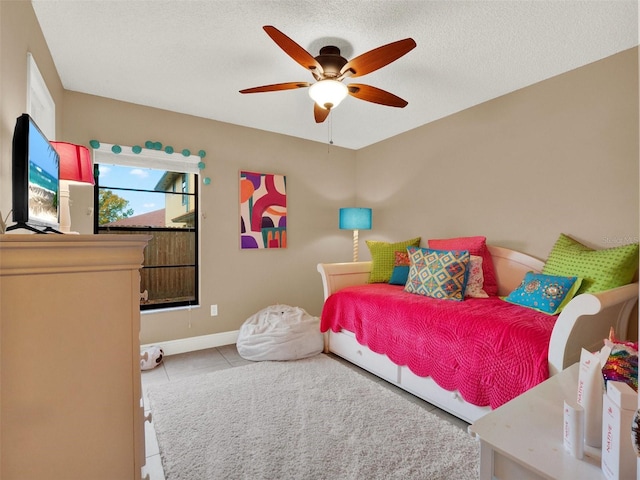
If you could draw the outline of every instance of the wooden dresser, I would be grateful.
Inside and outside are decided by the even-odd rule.
[[[139,334],[140,325],[139,302],[140,270],[144,249],[150,237],[141,235],[24,235],[0,235],[0,477],[4,480],[139,480],[145,460],[144,435],[144,414],[141,397]]]

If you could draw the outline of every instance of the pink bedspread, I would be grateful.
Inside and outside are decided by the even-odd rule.
[[[552,316],[506,302],[497,297],[482,299],[466,299],[462,302],[434,299],[405,292],[402,286],[383,284],[369,284],[345,288],[330,296],[325,302],[321,317],[321,331],[325,332],[330,329],[337,332],[344,328],[354,333],[358,342],[375,352],[385,354],[397,365],[406,366],[418,376],[430,376],[443,388],[450,391],[457,390],[466,401],[476,405],[496,408],[548,378],[548,345],[557,316]]]

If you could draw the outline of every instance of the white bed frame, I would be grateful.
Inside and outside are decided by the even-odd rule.
[[[582,294],[573,298],[560,314],[552,332],[548,356],[550,375],[554,375],[578,361],[583,347],[592,351],[600,350],[612,325],[620,338],[627,333],[629,317],[638,299],[638,282],[595,294]],[[384,355],[373,352],[357,342],[352,332],[343,330],[337,333],[330,331],[325,334],[325,351],[334,353],[411,393],[470,423],[475,421],[491,411],[490,407],[479,407],[466,402],[455,392],[446,391],[440,387],[429,377],[418,377],[405,366],[396,365]],[[527,271],[541,272],[544,263],[533,257],[510,249],[489,245],[489,249],[492,255],[497,278],[499,295],[506,295],[518,286]],[[345,287],[367,283],[372,262],[361,262],[318,264],[318,270],[322,277],[325,300],[333,293]]]

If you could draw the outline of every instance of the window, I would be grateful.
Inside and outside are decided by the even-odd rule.
[[[50,141],[56,139],[55,126],[55,104],[43,78],[31,53],[27,53],[27,103],[26,110],[27,111]]]
[[[144,154],[111,153],[102,146],[93,151],[96,171],[94,230],[96,234],[150,234],[152,238],[145,250],[143,266],[141,272],[141,309],[146,310],[198,304],[198,189],[196,160],[185,161],[185,157],[156,151],[152,152],[156,158],[150,158]],[[130,147],[121,147],[123,152]]]

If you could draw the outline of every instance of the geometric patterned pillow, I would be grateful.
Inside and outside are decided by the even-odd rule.
[[[395,256],[394,266],[391,277],[388,284],[399,285],[405,285],[407,281],[409,272],[410,265],[410,261],[408,256],[408,252],[405,250],[404,252],[396,251]]]
[[[565,235],[561,234],[554,246],[543,268],[542,273],[553,275],[582,277],[582,285],[577,293],[594,293],[625,285],[631,282],[638,268],[639,248],[638,243],[598,250],[594,250]]]
[[[449,299],[459,301],[463,301],[467,277],[467,268],[470,256],[468,251],[444,251],[413,247],[408,247],[407,250],[409,254],[410,264],[409,276],[404,290],[410,293],[414,293],[438,299]]]
[[[367,240],[366,243],[370,251],[372,259],[372,268],[369,276],[368,283],[388,283],[391,277],[393,271],[396,251],[406,251],[407,246],[418,246],[421,240],[420,236],[412,239],[401,242],[393,243],[378,241],[373,241]]]
[[[483,288],[484,282],[484,277],[482,267],[483,258],[479,256],[471,255],[468,267],[468,277],[465,292],[465,297],[478,298],[488,298],[489,296]]]
[[[581,279],[577,277],[570,277],[554,276],[531,272],[527,272],[519,287],[510,293],[505,299],[508,302],[528,307],[541,312],[553,315],[560,313],[564,307],[575,295],[579,288],[581,283]]]

